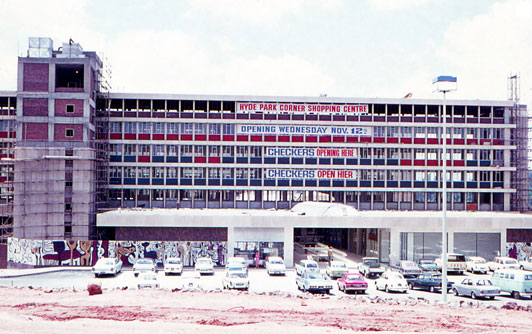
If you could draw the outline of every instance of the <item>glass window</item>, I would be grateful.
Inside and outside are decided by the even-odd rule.
[[[374,158],[377,159],[384,159],[385,157],[385,149],[383,148],[374,148]]]
[[[181,132],[182,134],[191,135],[194,133],[194,128],[192,123],[182,123],[181,126]]]
[[[111,133],[122,133],[122,123],[120,122],[110,122],[109,128]]]
[[[401,159],[407,159],[407,160],[411,159],[412,155],[411,149],[407,148],[408,149],[402,148],[400,149]]]
[[[235,129],[234,124],[222,124],[222,128],[224,136],[225,135],[234,135],[235,131]]]
[[[167,145],[167,156],[177,156],[178,154],[178,146],[176,145]]]
[[[181,156],[192,156],[193,154],[193,145],[181,145]]]
[[[148,167],[138,167],[138,177],[141,178],[149,178],[150,176],[150,168]]]
[[[179,134],[179,123],[168,123],[166,124],[167,130],[167,134]]]
[[[233,177],[233,169],[229,168],[222,168],[222,178],[225,179],[232,179]]]
[[[164,156],[165,146],[166,145],[153,145],[152,148],[152,152],[153,156]]]
[[[181,178],[188,179],[192,179],[193,177],[193,168],[189,167],[182,167],[181,170]]]
[[[139,133],[144,134],[150,134],[151,132],[151,123],[149,122],[140,122],[139,125]]]
[[[236,156],[239,157],[247,157],[248,155],[248,147],[246,146],[237,146],[236,149]]]
[[[153,171],[152,176],[155,178],[164,178],[164,167],[153,167],[152,170]]]
[[[382,126],[374,126],[374,136],[377,137],[384,137],[385,135],[385,133],[386,127]]]
[[[208,146],[209,154],[210,157],[219,157],[220,155],[220,146]]]
[[[414,128],[415,132],[415,138],[425,138],[425,128],[423,127],[416,127]]]
[[[196,145],[195,144],[194,149],[195,156],[202,157],[204,157],[206,154],[206,146],[204,145]]]
[[[209,134],[212,135],[220,135],[221,131],[221,125],[217,123],[213,123],[209,124]]]
[[[412,128],[410,127],[401,127],[401,137],[406,138],[411,138],[412,136]]]
[[[223,146],[222,149],[222,156],[226,157],[230,157],[234,156],[233,151],[234,153],[234,147],[232,146]]]
[[[110,155],[122,155],[122,144],[110,144]]]
[[[235,173],[235,177],[238,179],[247,179],[248,177],[248,169],[246,168],[236,168]]]
[[[198,135],[206,135],[207,133],[207,124],[203,123],[195,123],[194,128],[195,128],[194,133]]]
[[[129,178],[135,178],[136,176],[136,167],[131,167],[127,166],[129,167],[124,167],[124,177]]]
[[[168,173],[166,174],[168,178],[177,178],[178,176],[178,168],[176,167],[167,167],[166,172]]]
[[[200,168],[196,167],[195,169],[194,167],[194,178],[197,179],[204,179],[206,175],[206,168]]]
[[[220,178],[220,168],[208,168],[208,174],[210,179],[216,179]]]
[[[139,144],[139,155],[144,156],[149,156],[150,154],[150,146],[152,145],[144,144]]]

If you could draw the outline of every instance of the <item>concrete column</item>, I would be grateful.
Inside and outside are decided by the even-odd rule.
[[[230,226],[228,227],[227,228],[227,257],[230,258],[230,257],[234,257],[235,236],[234,227]]]
[[[508,254],[506,254],[507,233],[507,231],[504,227],[502,230],[501,228],[500,239],[500,255],[503,256],[508,256]]]
[[[291,268],[294,266],[294,228],[290,226],[286,226],[288,227],[284,227],[284,259],[286,267]]]
[[[448,230],[448,237],[447,235],[448,243],[448,253],[452,253],[455,252],[454,245],[454,231],[452,231]]]
[[[397,263],[400,259],[401,242],[400,235],[400,230],[396,228],[391,228],[390,231],[390,264],[392,264]]]

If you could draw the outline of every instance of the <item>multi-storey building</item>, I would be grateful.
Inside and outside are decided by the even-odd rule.
[[[441,100],[361,98],[240,96],[103,93],[100,88],[102,62],[94,52],[84,52],[76,42],[63,44],[62,50],[52,50],[51,41],[40,39],[26,57],[19,57],[19,79],[16,93],[3,92],[0,97],[0,140],[6,147],[13,144],[12,129],[16,129],[16,153],[3,153],[2,168],[14,165],[13,184],[4,177],[4,186],[14,184],[14,235],[20,238],[128,238],[132,240],[171,240],[184,228],[199,241],[204,227],[225,241],[237,242],[249,239],[283,243],[286,252],[290,240],[316,235],[329,240],[357,240],[356,250],[364,251],[362,244],[374,243],[370,248],[387,256],[411,257],[416,231],[431,233],[420,237],[435,241],[436,222],[424,229],[422,221],[408,226],[408,220],[433,221],[435,211],[442,209],[442,181],[447,180],[448,209],[457,212],[457,227],[465,214],[470,221],[487,219],[499,222],[491,226],[473,225],[459,228],[456,233],[489,233],[489,237],[478,237],[485,243],[493,242],[500,253],[505,244],[506,227],[522,228],[528,216],[490,217],[491,213],[527,212],[528,208],[527,137],[527,108],[511,101],[447,100],[447,133],[443,133]],[[197,210],[192,223],[177,218],[170,221],[139,215],[125,219],[104,215],[96,230],[97,208],[242,209],[261,213],[268,209],[289,209],[306,200],[342,204],[347,217],[352,207],[360,212],[378,212],[379,219],[331,221],[326,218],[292,224],[292,218],[258,222],[236,226],[238,218],[214,221]],[[447,176],[442,175],[443,138],[447,141]],[[472,210],[487,213],[468,216]],[[457,236],[458,243],[470,237]]]

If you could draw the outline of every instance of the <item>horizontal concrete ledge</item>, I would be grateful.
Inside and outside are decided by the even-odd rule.
[[[92,267],[47,267],[45,268],[21,269],[4,269],[0,270],[0,278],[12,278],[26,276],[43,274],[55,272],[70,271],[88,271],[92,270]]]

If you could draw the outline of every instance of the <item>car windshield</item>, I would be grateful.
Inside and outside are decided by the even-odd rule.
[[[411,262],[403,262],[402,265],[406,268],[417,268],[417,265],[415,263]]]
[[[283,264],[283,261],[279,260],[271,260],[270,263],[273,264]]]
[[[196,261],[198,262],[196,263],[201,264],[210,264],[211,261],[208,259],[200,259]]]
[[[245,278],[247,277],[245,273],[231,273],[230,272],[229,277],[234,278]]]
[[[338,268],[346,268],[346,264],[344,263],[333,263],[332,266]]]
[[[478,280],[476,283],[476,285],[481,286],[491,286],[493,285],[491,281],[489,280]]]
[[[420,262],[418,263],[425,265],[429,264],[433,264],[433,261],[429,260],[420,260]]]
[[[110,259],[105,259],[107,260],[103,260],[102,263],[104,265],[113,265],[114,263],[114,261]]]
[[[319,273],[315,273],[313,274],[309,274],[308,277],[310,279],[325,279],[323,274]]]
[[[310,263],[307,263],[307,267],[311,268],[315,268],[317,267],[317,263],[312,262],[308,262]]]
[[[366,264],[378,263],[377,259],[366,259],[362,262]]]
[[[171,259],[166,262],[169,264],[179,264],[182,262],[178,259]]]
[[[514,259],[509,259],[504,262],[507,264],[517,264],[517,261]]]
[[[153,264],[153,262],[149,259],[140,259],[136,261],[138,262],[136,263],[141,264]]]
[[[464,255],[456,254],[449,254],[448,257],[448,261],[451,262],[465,262],[465,257]]]
[[[404,278],[401,274],[395,273],[396,274],[392,274],[388,277],[391,279],[404,279]]]
[[[475,258],[474,263],[477,263],[482,264],[487,262],[483,259],[476,259]]]
[[[528,275],[524,275],[524,280],[527,281],[532,281],[532,274],[530,275],[526,274]]]
[[[360,275],[348,275],[347,277],[346,275],[346,280],[362,280],[362,276]]]

